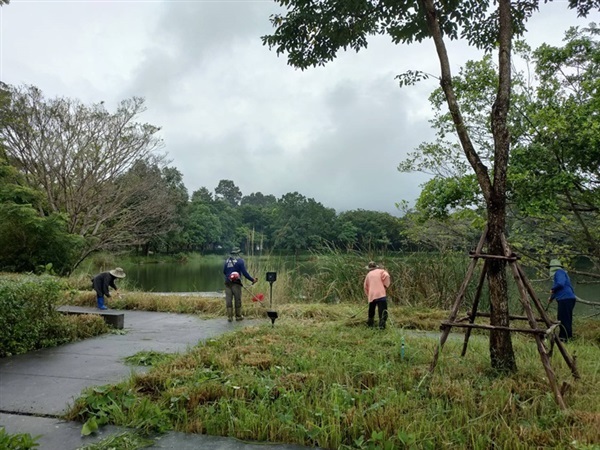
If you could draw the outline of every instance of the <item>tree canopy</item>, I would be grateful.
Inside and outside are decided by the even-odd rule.
[[[600,164],[598,153],[598,93],[599,29],[592,23],[588,28],[572,28],[565,34],[564,45],[559,47],[544,45],[533,51],[521,42],[517,45],[521,60],[534,75],[534,80],[522,70],[513,72],[513,92],[509,118],[512,148],[507,190],[510,211],[508,228],[513,245],[543,266],[555,254],[566,260],[585,254],[598,265],[599,199],[597,168]],[[419,170],[432,174],[433,178],[425,184],[414,208],[423,220],[452,218],[461,209],[482,210],[484,204],[472,175],[467,171],[465,159],[453,140],[452,122],[443,103],[443,92],[439,88],[429,98],[436,115],[432,121],[438,136],[435,142],[422,144],[398,166],[401,171]],[[496,79],[494,63],[487,54],[481,61],[468,61],[454,80],[458,99],[477,147],[491,161],[491,128],[489,117],[480,111],[493,94],[492,86]]]
[[[28,185],[43,192],[45,197],[45,206],[50,213],[63,214],[67,221],[68,232],[86,240],[75,266],[92,251],[126,245],[133,245],[166,232],[172,226],[174,203],[169,195],[179,195],[168,188],[160,168],[163,164],[163,157],[157,153],[162,141],[155,136],[160,128],[135,121],[144,110],[144,101],[138,97],[123,101],[113,113],[107,111],[103,103],[85,105],[76,100],[65,98],[46,99],[40,90],[34,86],[14,87],[4,85],[3,91],[7,99],[0,107],[0,136],[10,163],[19,170]]]
[[[220,180],[214,192],[203,186],[189,196],[181,172],[166,165],[165,155],[158,153],[163,144],[156,136],[159,127],[138,122],[137,118],[144,110],[144,100],[135,98],[122,102],[115,112],[109,112],[102,103],[86,105],[69,98],[46,99],[40,90],[32,86],[14,87],[3,84],[0,93],[0,178],[2,182],[0,196],[0,239],[9,249],[0,258],[0,270],[54,271],[67,274],[90,254],[97,251],[137,249],[145,254],[155,251],[179,252],[184,251],[219,252],[231,246],[244,246],[246,250],[302,252],[317,249],[327,245],[340,245],[338,218],[334,210],[296,192],[282,195],[278,200],[274,195],[257,192],[244,196],[233,180]],[[372,242],[373,251],[399,250],[398,240],[393,237]],[[393,236],[400,227],[400,218],[374,225],[384,235]],[[342,247],[351,250],[364,242],[343,240]]]

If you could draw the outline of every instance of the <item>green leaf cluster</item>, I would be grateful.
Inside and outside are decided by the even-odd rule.
[[[572,28],[566,33],[564,46],[555,47],[544,45],[532,52],[525,43],[519,42],[515,45],[522,62],[533,65],[535,76],[532,84],[522,71],[513,73],[513,91],[509,121],[511,136],[511,152],[508,171],[509,229],[512,244],[521,251],[542,261],[555,254],[567,259],[582,254],[600,262],[600,180],[598,170],[600,166],[600,54],[599,31],[594,23],[587,28]],[[438,89],[429,97],[436,114],[431,124],[437,130],[437,140],[432,143],[422,143],[398,168],[402,171],[420,170],[434,176],[425,184],[415,207],[415,212],[423,219],[443,220],[458,231],[460,220],[455,220],[454,214],[462,209],[483,210],[484,202],[456,140],[451,117],[445,108],[445,100],[442,90]],[[467,62],[453,81],[469,133],[488,165],[493,163],[493,143],[489,113],[494,99],[497,76],[492,57],[484,56],[481,60]]]
[[[368,37],[376,35],[388,35],[394,44],[420,42],[429,37],[423,2],[412,2],[389,0],[326,0],[320,1],[298,0],[275,0],[287,10],[285,14],[273,14],[270,20],[275,29],[274,34],[262,36],[263,43],[280,54],[286,54],[290,65],[302,69],[324,65],[336,58],[339,51],[352,50],[357,52],[368,46]],[[498,17],[494,3],[486,0],[453,0],[436,3],[438,21],[443,35],[451,40],[466,39],[471,45],[490,51],[496,45],[498,33]],[[524,32],[526,20],[538,9],[538,0],[511,2],[514,34],[519,35]],[[407,81],[402,77],[401,82]]]
[[[33,449],[39,447],[39,443],[35,441],[39,440],[39,436],[33,437],[29,434],[22,433],[16,434],[11,434],[7,433],[4,427],[0,427],[0,448],[7,450],[28,450]]]
[[[168,420],[168,412],[160,409],[146,399],[139,399],[134,391],[121,385],[115,386],[105,385],[91,388],[85,391],[77,401],[76,418],[84,422],[81,431],[81,435],[89,435],[95,432],[104,425],[116,422],[128,427],[136,428],[141,434],[162,433],[172,428]],[[134,410],[136,415],[132,420],[131,415]]]
[[[333,246],[351,251],[360,248],[400,249],[404,243],[401,233],[402,221],[388,213],[360,210],[346,211],[336,214],[335,210],[297,192],[286,193],[279,198],[259,192],[243,195],[239,201],[229,201],[242,194],[232,180],[221,180],[213,195],[205,186],[192,193],[190,204],[184,211],[183,231],[179,236],[179,245],[187,246],[187,250],[213,251],[226,250],[233,246],[239,246],[249,253],[258,250],[262,252],[281,252],[297,254],[301,252],[316,251]],[[226,186],[233,197],[228,201],[225,192],[219,189]]]

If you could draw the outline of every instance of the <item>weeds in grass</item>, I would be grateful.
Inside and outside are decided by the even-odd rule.
[[[300,305],[288,305],[296,316],[283,316],[276,326],[251,326],[209,341],[158,365],[147,373],[134,375],[124,384],[79,398],[70,416],[85,421],[92,416],[106,418],[105,422],[125,426],[138,426],[147,430],[165,429],[236,437],[240,439],[291,443],[328,448],[359,448],[363,449],[400,448],[585,448],[600,439],[600,375],[597,362],[600,358],[599,346],[574,341],[568,345],[577,354],[582,380],[571,382],[569,369],[558,354],[551,359],[558,377],[571,385],[565,398],[571,409],[565,413],[558,410],[551,393],[534,342],[527,337],[515,336],[514,344],[520,370],[512,376],[501,376],[490,371],[486,339],[472,335],[466,357],[459,356],[462,345],[461,335],[451,334],[433,375],[426,376],[437,342],[435,338],[394,326],[383,332],[352,324],[341,314],[328,311],[318,317],[311,304],[307,314],[300,314]],[[396,315],[415,321],[416,310],[397,308]],[[434,320],[434,312],[424,315],[425,320]],[[405,342],[404,356],[399,346],[403,337]],[[118,409],[111,405],[113,401],[122,406]]]
[[[4,427],[0,427],[0,448],[7,450],[26,450],[33,449],[39,446],[38,440],[40,436],[33,437],[29,434],[23,433],[15,434],[11,434],[7,433]]]
[[[171,429],[263,441],[284,442],[327,448],[393,449],[398,448],[592,448],[600,439],[600,325],[595,321],[574,321],[579,338],[569,343],[569,351],[577,357],[582,380],[572,382],[570,370],[556,351],[551,361],[559,381],[568,383],[565,399],[570,408],[567,412],[558,411],[533,340],[519,335],[512,338],[520,372],[503,377],[489,370],[489,344],[482,331],[473,331],[467,355],[461,359],[462,335],[453,332],[444,349],[433,376],[427,371],[437,344],[438,330],[465,274],[466,259],[450,254],[434,259],[411,255],[399,260],[378,258],[391,273],[389,329],[383,332],[367,329],[362,288],[365,261],[357,254],[334,253],[321,261],[314,255],[320,271],[309,276],[300,276],[298,270],[266,261],[250,262],[250,272],[278,271],[272,297],[280,318],[274,328],[266,319],[263,326],[250,326],[201,345],[184,354],[161,360],[147,373],[134,375],[125,383],[99,391],[89,391],[78,400],[68,416],[85,422],[108,423],[154,431]],[[195,313],[208,317],[225,316],[224,299],[132,293],[110,301],[113,308]],[[267,305],[249,302],[245,295],[245,316],[264,319]],[[77,297],[93,306],[95,299],[91,292]],[[433,335],[409,330],[437,330]],[[468,291],[465,306],[469,305],[473,286]]]
[[[124,358],[124,361],[128,364],[140,366],[154,366],[164,361],[173,359],[174,355],[159,352],[151,351],[141,351],[133,355]]]
[[[73,407],[65,416],[65,420],[78,420],[83,422],[82,435],[88,435],[94,432],[100,427],[109,423],[113,423],[131,428],[135,428],[141,433],[145,435],[156,432],[161,433],[171,429],[168,417],[168,411],[161,410],[158,404],[152,403],[149,399],[144,397],[140,398],[123,383],[115,386],[101,386],[88,389],[77,399]]]
[[[99,315],[68,315],[63,317],[65,324],[65,336],[69,341],[82,340],[110,332],[110,328],[106,323]]]

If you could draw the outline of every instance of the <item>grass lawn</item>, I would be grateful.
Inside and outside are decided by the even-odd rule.
[[[575,382],[559,352],[555,350],[551,361],[559,382],[569,383],[564,397],[569,410],[559,411],[551,392],[534,341],[531,337],[514,334],[513,341],[519,371],[511,376],[497,375],[490,370],[487,333],[475,333],[470,340],[467,355],[461,358],[462,334],[454,332],[444,348],[433,376],[427,374],[440,333],[435,330],[447,312],[392,306],[390,321],[385,331],[369,329],[363,325],[366,316],[358,306],[282,305],[274,328],[267,320],[207,342],[184,354],[140,357],[145,363],[152,360],[153,367],[149,372],[135,375],[121,384],[87,390],[78,400],[66,418],[133,427],[148,433],[170,430],[236,437],[240,439],[291,443],[335,449],[356,448],[363,449],[432,448],[516,449],[541,448],[594,449],[600,441],[600,321],[575,322],[575,331],[581,336],[567,345],[570,353],[576,356],[581,379]],[[261,316],[265,312],[255,306],[246,309],[250,316]],[[422,333],[413,328],[430,329]]]

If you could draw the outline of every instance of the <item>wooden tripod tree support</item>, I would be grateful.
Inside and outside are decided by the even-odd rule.
[[[439,344],[435,351],[429,372],[433,373],[440,353],[453,327],[467,328],[461,356],[465,356],[472,329],[501,330],[530,334],[535,338],[538,351],[556,401],[561,409],[567,409],[561,391],[558,386],[555,374],[550,364],[551,350],[547,350],[547,342],[551,348],[556,344],[570,369],[574,378],[578,380],[579,376],[575,358],[570,356],[563,342],[558,339],[554,331],[561,324],[550,319],[519,264],[517,256],[511,252],[506,239],[502,236],[504,255],[492,255],[481,253],[488,233],[486,228],[475,250],[469,255],[472,259],[449,316],[441,325],[442,332]],[[509,316],[509,320],[527,320],[529,328],[502,327],[475,323],[476,317],[490,317],[490,313],[482,313],[478,312],[479,303],[488,268],[488,262],[492,259],[500,259],[508,262],[519,291],[519,297],[526,316]],[[457,320],[458,312],[479,259],[484,260],[471,310],[467,316]],[[530,303],[532,302],[540,317],[535,317]],[[547,328],[538,328],[538,322],[543,324]]]

